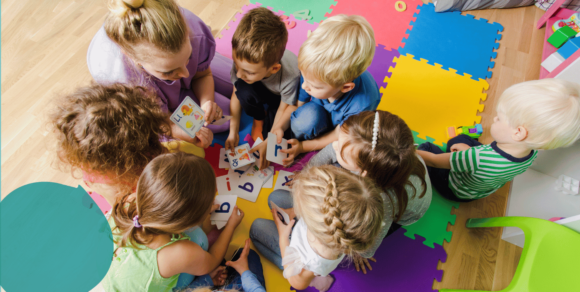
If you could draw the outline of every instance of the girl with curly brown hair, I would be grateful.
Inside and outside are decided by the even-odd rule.
[[[256,219],[250,228],[250,238],[260,253],[283,270],[284,277],[288,279],[291,285],[298,290],[313,286],[320,291],[327,291],[335,280],[330,274],[346,256],[354,256],[369,250],[379,234],[385,213],[383,205],[382,190],[371,179],[353,174],[344,169],[327,165],[304,169],[297,177],[293,186],[293,210],[298,218],[285,223],[272,211],[274,220]]]
[[[119,84],[107,85],[93,85],[79,88],[58,100],[56,108],[49,119],[57,139],[57,155],[62,165],[74,174],[82,171],[84,181],[92,191],[91,196],[98,200],[98,196],[95,192],[102,196],[108,204],[99,204],[104,212],[114,205],[117,199],[134,191],[139,177],[146,165],[158,155],[168,152],[167,145],[159,140],[171,137],[171,127],[166,115],[159,106],[156,93],[150,89]],[[212,135],[210,131],[205,128],[199,132],[202,137]]]

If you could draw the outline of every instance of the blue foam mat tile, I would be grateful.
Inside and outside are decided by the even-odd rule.
[[[459,12],[451,12],[439,13],[435,12],[433,3],[419,6],[420,10],[415,21],[411,21],[412,29],[407,31],[409,36],[403,40],[405,44],[404,48],[400,47],[399,52],[403,55],[412,54],[416,60],[426,59],[430,65],[440,64],[444,70],[454,69],[459,74],[470,75],[472,79],[477,80],[491,77],[491,69],[494,65],[493,59],[498,55],[493,50],[498,48],[503,26],[497,23],[490,23],[485,19],[475,19],[473,15],[463,15]]]

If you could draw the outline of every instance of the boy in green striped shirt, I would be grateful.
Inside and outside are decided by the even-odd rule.
[[[570,146],[580,138],[580,84],[558,79],[543,79],[516,84],[504,91],[497,104],[497,114],[490,129],[491,135],[495,141],[487,146],[463,134],[448,141],[446,153],[431,143],[424,143],[419,146],[417,152],[423,158],[427,165],[432,184],[440,194],[448,199],[461,202],[467,202],[486,197],[494,192],[517,175],[525,172],[535,159],[539,150],[546,150]]]

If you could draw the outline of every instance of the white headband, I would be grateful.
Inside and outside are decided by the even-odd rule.
[[[379,125],[379,111],[376,111],[374,123],[373,130],[372,151],[373,149],[373,152],[377,144],[378,135]]]

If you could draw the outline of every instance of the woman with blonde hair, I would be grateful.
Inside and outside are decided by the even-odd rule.
[[[108,0],[109,12],[102,27],[94,37],[88,49],[87,62],[92,76],[98,83],[108,84],[117,82],[152,87],[157,91],[162,109],[171,114],[188,95],[206,112],[206,126],[214,132],[221,132],[229,129],[229,122],[219,126],[209,125],[212,121],[220,119],[224,115],[229,115],[229,98],[233,89],[229,73],[233,61],[215,53],[216,44],[209,27],[198,17],[188,10],[178,6],[174,0]],[[188,137],[177,125],[172,125],[174,137],[197,144],[200,142]]]

